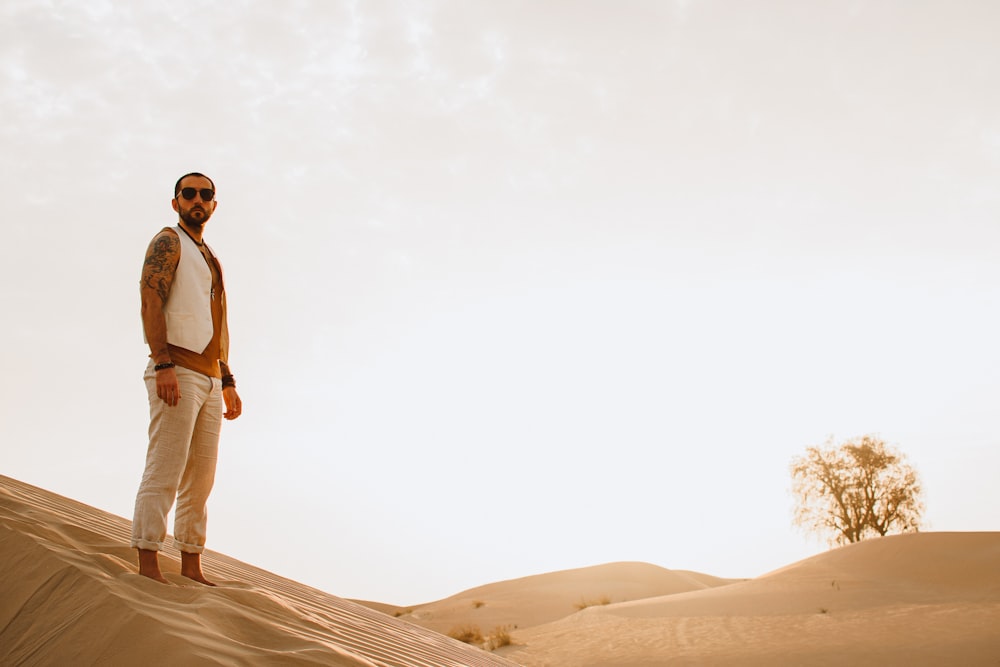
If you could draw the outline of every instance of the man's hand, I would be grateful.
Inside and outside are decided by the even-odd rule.
[[[166,368],[156,372],[156,380],[157,396],[165,402],[169,407],[175,407],[181,398],[177,376],[173,368]]]
[[[242,412],[242,405],[241,400],[235,388],[231,386],[223,388],[223,398],[225,403],[226,411],[223,416],[228,420],[233,420],[240,416]]]

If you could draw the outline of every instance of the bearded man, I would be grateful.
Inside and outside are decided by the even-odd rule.
[[[195,172],[184,175],[176,182],[171,206],[179,218],[177,226],[165,228],[154,237],[147,250],[140,285],[142,323],[151,354],[144,376],[150,407],[149,439],[144,472],[136,498],[131,546],[138,550],[139,574],[168,584],[159,567],[158,553],[163,547],[167,532],[167,515],[176,500],[173,543],[181,552],[181,575],[209,586],[215,585],[203,575],[201,560],[206,538],[207,503],[214,481],[222,419],[235,420],[243,409],[228,362],[229,344],[225,292],[221,265],[210,247],[203,240],[204,227],[216,209],[215,186],[209,177]]]

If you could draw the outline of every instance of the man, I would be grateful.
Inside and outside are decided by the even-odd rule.
[[[204,227],[217,206],[214,183],[201,173],[189,173],[177,180],[172,206],[179,216],[178,227],[162,229],[148,245],[140,284],[142,321],[151,356],[144,376],[150,405],[149,441],[144,472],[136,498],[131,546],[138,550],[139,574],[169,584],[161,572],[157,556],[166,538],[168,512],[176,500],[174,542],[181,552],[181,575],[213,587],[200,566],[206,537],[207,500],[213,485],[222,419],[235,420],[243,410],[228,363],[229,339],[222,269],[212,249],[202,241]]]

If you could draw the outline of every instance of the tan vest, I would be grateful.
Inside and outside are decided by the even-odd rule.
[[[183,229],[177,229],[177,234],[180,239],[180,257],[168,298],[163,310],[166,319],[167,343],[199,353],[203,352],[211,341],[214,333],[211,308],[212,300],[212,276],[211,271],[198,247]]]

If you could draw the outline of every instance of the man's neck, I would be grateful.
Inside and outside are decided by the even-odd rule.
[[[191,238],[198,244],[202,243],[203,228],[201,226],[195,227],[186,223],[185,221],[179,219],[179,226],[188,233]]]

